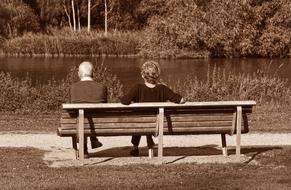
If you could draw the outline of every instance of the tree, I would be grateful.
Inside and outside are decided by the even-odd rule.
[[[75,11],[74,0],[71,0],[71,4],[73,19],[73,30],[76,31],[76,20]]]
[[[104,35],[107,36],[108,30],[108,15],[111,13],[113,9],[115,4],[115,0],[108,0],[108,2],[107,4],[107,0],[104,0]],[[109,6],[109,11],[108,9]]]
[[[1,22],[0,31],[2,36],[11,38],[16,36],[21,35],[26,32],[35,32],[39,31],[39,21],[38,17],[34,14],[34,12],[30,7],[25,4],[21,2],[8,1],[6,2],[1,2],[0,6],[0,10],[1,14],[0,21]]]
[[[91,0],[88,0],[88,14],[87,23],[88,21],[87,27],[87,31],[90,32],[91,28]]]

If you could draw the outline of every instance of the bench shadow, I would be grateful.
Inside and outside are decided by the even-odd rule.
[[[163,150],[163,156],[174,156],[181,157],[180,159],[191,156],[205,156],[222,155],[222,151],[220,147],[219,146],[210,144],[211,145],[207,145],[195,147],[165,147]],[[107,149],[92,153],[89,154],[91,158],[98,157],[130,157],[129,153],[132,147],[128,146],[124,146],[126,147],[119,147]],[[282,147],[276,146],[242,146],[241,149],[241,154],[243,154],[248,156],[251,158],[247,161],[250,162],[255,159],[256,156],[262,153],[276,149],[282,149]],[[140,156],[145,157],[149,156],[148,155],[148,151],[147,147],[140,147]],[[235,147],[228,147],[228,155],[235,155]],[[155,149],[154,150],[154,156],[158,156],[158,152],[157,148]]]
[[[262,146],[245,146],[241,148],[241,154],[249,155],[250,159],[244,163],[249,163],[254,160],[257,156],[263,153],[274,150],[283,149],[282,147],[278,146],[269,146],[263,145],[265,146],[260,145]],[[235,147],[232,147],[234,148],[228,150],[229,155],[235,155]]]

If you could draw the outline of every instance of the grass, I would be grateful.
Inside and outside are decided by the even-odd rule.
[[[51,79],[48,84],[33,84],[32,79],[28,76],[24,79],[20,80],[12,76],[10,73],[0,72],[0,86],[1,90],[0,97],[0,111],[6,113],[13,112],[22,113],[38,114],[59,112],[62,103],[69,102],[69,92],[71,84],[75,82],[79,81],[78,75],[78,71],[77,67],[72,67],[70,71],[67,75],[64,80],[58,81]],[[94,80],[101,83],[105,84],[107,86],[108,94],[107,98],[109,102],[114,102],[119,101],[119,97],[122,96],[122,89],[123,87],[116,75],[112,74],[103,63],[98,65],[95,61],[94,66]]]
[[[290,107],[291,103],[291,97],[290,80],[280,78],[277,74],[282,65],[281,65],[273,72],[270,70],[272,62],[271,62],[265,66],[266,67],[249,74],[235,73],[227,70],[227,68],[221,69],[214,65],[208,65],[208,70],[206,80],[200,80],[195,76],[189,76],[182,80],[177,82],[172,88],[184,96],[187,101],[217,101],[240,100],[255,100],[257,104],[253,110],[251,127],[250,131],[263,132],[290,132],[291,118],[291,111]]]
[[[289,158],[291,151],[290,147],[272,147],[268,148],[259,148],[245,153],[252,158],[252,162],[236,164],[183,164],[161,165],[160,166],[150,165],[103,166],[81,167],[59,168],[49,168],[42,160],[44,151],[28,148],[0,148],[0,161],[1,165],[0,170],[0,181],[1,189],[263,189],[287,189],[291,188],[291,162]]]
[[[189,77],[183,81],[179,81],[172,88],[184,96],[187,101],[210,101],[233,100],[254,100],[258,103],[254,110],[252,116],[252,121],[250,129],[251,132],[291,132],[291,107],[291,93],[289,81],[281,79],[274,73],[269,74],[270,63],[264,70],[260,70],[252,74],[237,74],[218,69],[215,64],[214,67],[209,67],[206,81],[201,81],[194,77]],[[2,111],[0,117],[2,126],[6,126],[0,130],[4,132],[11,131],[23,131],[54,132],[58,126],[60,117],[59,113],[61,104],[67,101],[68,91],[70,85],[73,81],[77,81],[77,69],[76,67],[71,70],[63,84],[53,81],[47,85],[37,87],[33,87],[29,78],[22,81],[12,78],[10,74],[0,73],[1,79],[0,86],[2,90],[0,97],[0,110]],[[122,85],[116,76],[112,74],[104,65],[95,68],[95,80],[106,84],[109,89],[109,102],[119,102],[119,98],[123,93]]]
[[[65,28],[61,30],[53,30],[50,35],[44,34],[40,34],[28,33],[22,36],[7,40],[2,44],[1,48],[4,54],[12,56],[30,56],[61,57],[65,56],[69,57],[92,56],[132,56],[138,54],[138,37],[137,33],[131,32],[118,32],[110,33],[106,36],[101,32],[93,31],[89,33],[85,30],[83,30],[77,33],[73,32],[69,28]]]

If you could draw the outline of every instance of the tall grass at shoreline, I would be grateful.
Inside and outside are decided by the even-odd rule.
[[[125,55],[130,56],[138,54],[138,43],[137,34],[130,32],[118,32],[110,33],[105,37],[103,32],[99,32],[93,31],[89,33],[87,31],[83,30],[79,32],[73,32],[67,28],[60,30],[55,30],[51,31],[51,34],[38,34],[28,33],[22,36],[11,39],[5,41],[2,46],[2,50],[3,54],[7,55],[18,56],[44,56],[49,57],[54,56],[56,57],[69,56],[123,56]]]
[[[8,113],[12,112],[25,113],[30,113],[34,114],[39,113],[51,113],[60,111],[61,104],[64,103],[69,102],[69,93],[70,85],[74,82],[78,81],[77,72],[77,67],[73,67],[65,79],[60,81],[52,80],[47,84],[43,84],[33,85],[30,77],[26,77],[25,79],[21,80],[12,77],[10,73],[0,72],[0,86],[1,90],[0,99],[0,112]],[[97,67],[97,63],[94,67],[94,80],[102,83],[106,85],[108,90],[108,102],[117,102],[122,94],[122,85],[115,75],[111,74],[111,72],[102,64]]]
[[[239,73],[235,73],[225,69],[220,69],[215,65],[212,69],[208,65],[208,69],[206,81],[202,80],[198,80],[196,76],[187,76],[183,81],[179,81],[175,84],[173,88],[177,91],[184,95],[188,101],[212,101],[235,100],[255,100],[259,106],[262,105],[268,105],[269,108],[274,108],[291,105],[291,94],[290,83],[287,79],[283,79],[278,76],[276,72],[272,74],[265,70],[261,69],[254,72],[250,74]]]
[[[173,87],[173,88],[185,97],[187,101],[215,101],[238,100],[255,100],[257,104],[254,109],[254,113],[252,115],[252,131],[268,132],[273,131],[290,131],[289,127],[291,123],[291,96],[290,81],[278,77],[276,73],[271,74],[267,71],[262,69],[250,74],[234,73],[225,69],[220,69],[215,66],[212,68],[208,68],[207,78],[205,81],[199,80],[194,76],[188,76],[185,80],[177,82]]]
[[[291,103],[291,93],[289,81],[280,78],[275,74],[269,74],[263,70],[259,70],[251,74],[233,73],[225,69],[220,69],[215,66],[212,68],[209,67],[206,81],[199,80],[195,77],[189,75],[185,80],[176,82],[173,87],[175,91],[183,94],[187,101],[210,101],[233,100],[255,100],[257,103],[257,107],[269,110],[281,110],[290,107]],[[70,85],[74,82],[78,80],[77,75],[77,67],[73,67],[70,72],[64,80],[60,81],[51,80],[48,84],[36,85],[32,85],[32,80],[28,77],[21,81],[11,76],[11,74],[2,72],[0,74],[0,87],[3,91],[0,95],[0,112],[7,112],[16,111],[24,113],[32,112],[37,113],[58,112],[62,103],[68,102]],[[123,93],[123,86],[116,76],[111,73],[103,64],[94,67],[94,76],[96,81],[106,84],[108,88],[109,94],[108,98],[110,102],[119,102],[119,98]]]

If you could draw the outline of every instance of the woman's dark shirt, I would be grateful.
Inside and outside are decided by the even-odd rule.
[[[156,85],[153,89],[148,87],[144,84],[137,84],[124,96],[121,99],[121,103],[127,105],[128,105],[132,102],[164,102],[169,101],[177,103],[181,103],[180,102],[182,98],[180,95],[175,93],[165,85],[161,84]]]

